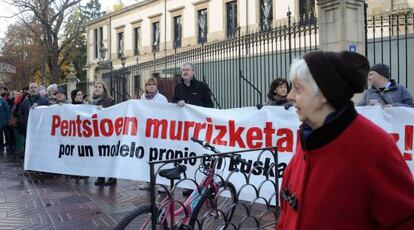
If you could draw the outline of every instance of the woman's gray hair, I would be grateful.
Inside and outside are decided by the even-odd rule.
[[[313,77],[311,73],[305,60],[303,59],[297,59],[299,60],[294,60],[291,65],[290,74],[289,80],[292,82],[296,79],[304,80],[306,82],[310,85],[314,92],[314,94],[316,94],[320,93],[320,90]]]

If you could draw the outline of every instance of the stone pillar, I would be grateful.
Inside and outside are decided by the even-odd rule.
[[[74,65],[72,62],[69,66],[69,70],[70,70],[69,74],[67,78],[67,96],[68,102],[72,103],[71,102],[71,93],[75,88],[76,90],[76,85],[78,80],[74,74]]]
[[[339,51],[346,50],[360,53],[360,54],[365,55],[365,18],[364,14],[365,8],[365,0],[318,0],[317,2],[318,6],[319,34],[320,49],[324,51]],[[352,100],[356,104],[361,100],[363,93],[355,94]]]
[[[98,65],[95,69],[95,74],[94,81],[102,81],[102,76],[103,74],[111,71],[112,69],[112,62],[110,61],[100,61],[99,60]]]
[[[365,0],[317,0],[318,9],[319,29],[319,35],[320,49],[324,51],[338,51],[347,50],[357,52],[365,56],[365,28],[364,7]]]

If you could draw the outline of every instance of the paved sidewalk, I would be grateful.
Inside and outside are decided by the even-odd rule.
[[[97,179],[93,177],[86,179],[77,179],[67,176],[55,174],[35,172],[27,172],[22,169],[22,161],[13,159],[9,154],[0,154],[0,230],[19,229],[35,230],[64,229],[88,230],[95,229],[111,229],[130,211],[139,206],[150,205],[150,192],[146,190],[139,190],[139,186],[144,183],[128,180],[118,180],[117,186],[95,186],[93,182]],[[233,217],[235,224],[247,217],[244,206],[238,206]],[[254,204],[249,212],[252,215],[259,214],[265,210],[264,205]],[[255,229],[249,226],[255,226],[254,220],[249,217],[239,229]],[[181,189],[175,193],[175,198],[182,202],[186,199],[181,196]],[[263,220],[270,223],[274,220],[271,216],[266,216]],[[243,202],[246,207],[250,206],[249,202]],[[274,227],[269,227],[265,229],[274,229]],[[211,226],[206,229],[215,229]]]
[[[33,172],[25,172],[22,168],[22,162],[10,159],[10,155],[0,154],[0,230],[11,229],[28,229],[32,230],[37,229],[74,229],[78,230],[87,229],[112,229],[121,218],[129,211],[138,206],[149,204],[149,192],[137,189],[141,183],[128,180],[118,180],[117,186],[111,186],[100,187],[93,185],[96,178],[82,179],[75,179],[68,176],[56,175]]]

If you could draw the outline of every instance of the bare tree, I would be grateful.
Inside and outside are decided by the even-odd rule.
[[[7,0],[8,4],[15,6],[18,10],[16,15],[32,32],[36,34],[38,39],[40,39],[40,43],[45,51],[46,62],[51,74],[51,82],[56,84],[62,74],[60,68],[65,57],[60,56],[64,53],[61,51],[77,37],[84,32],[81,27],[73,32],[73,34],[68,35],[67,34],[63,40],[63,26],[68,16],[74,9],[74,7],[82,0]],[[39,25],[41,29],[40,32],[33,27],[34,24]]]
[[[24,86],[27,86],[29,82],[36,81],[40,83],[42,72],[46,71],[43,65],[44,55],[38,41],[34,35],[34,33],[25,26],[20,25],[16,23],[16,24],[9,25],[8,30],[5,35],[4,43],[1,49],[2,56],[2,60],[7,63],[14,65],[16,68],[16,75],[11,82],[7,83],[7,87],[14,89],[19,89]],[[33,25],[33,29],[37,28]],[[41,30],[38,27],[37,30]]]

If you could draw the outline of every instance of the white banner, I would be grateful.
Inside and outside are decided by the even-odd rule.
[[[294,108],[287,110],[277,106],[266,106],[259,110],[255,107],[240,108],[225,110],[211,109],[188,105],[180,107],[175,104],[161,104],[156,102],[137,100],[131,100],[100,111],[93,105],[55,105],[47,107],[37,107],[30,112],[28,127],[24,169],[66,174],[110,177],[149,181],[149,168],[148,161],[172,159],[211,153],[189,139],[193,137],[210,142],[223,152],[228,151],[275,146],[279,147],[279,156],[278,175],[282,173],[293,154],[297,138],[297,131],[300,123]],[[414,114],[414,109],[399,107],[382,108],[378,107],[357,107],[359,112],[393,135],[412,172],[414,168],[412,158]],[[266,154],[259,162],[254,163],[257,159],[257,154],[248,152],[242,155],[250,164],[259,165],[250,182],[258,187],[263,180],[265,172],[273,161],[270,154]],[[197,168],[194,161],[184,161],[188,168],[187,175],[192,176]],[[224,176],[228,175],[229,168],[241,167],[228,163],[221,168]],[[238,187],[246,182],[241,176],[230,180]],[[170,183],[161,179],[161,183]],[[276,177],[273,172],[270,177]],[[248,169],[248,165],[243,169]]]

